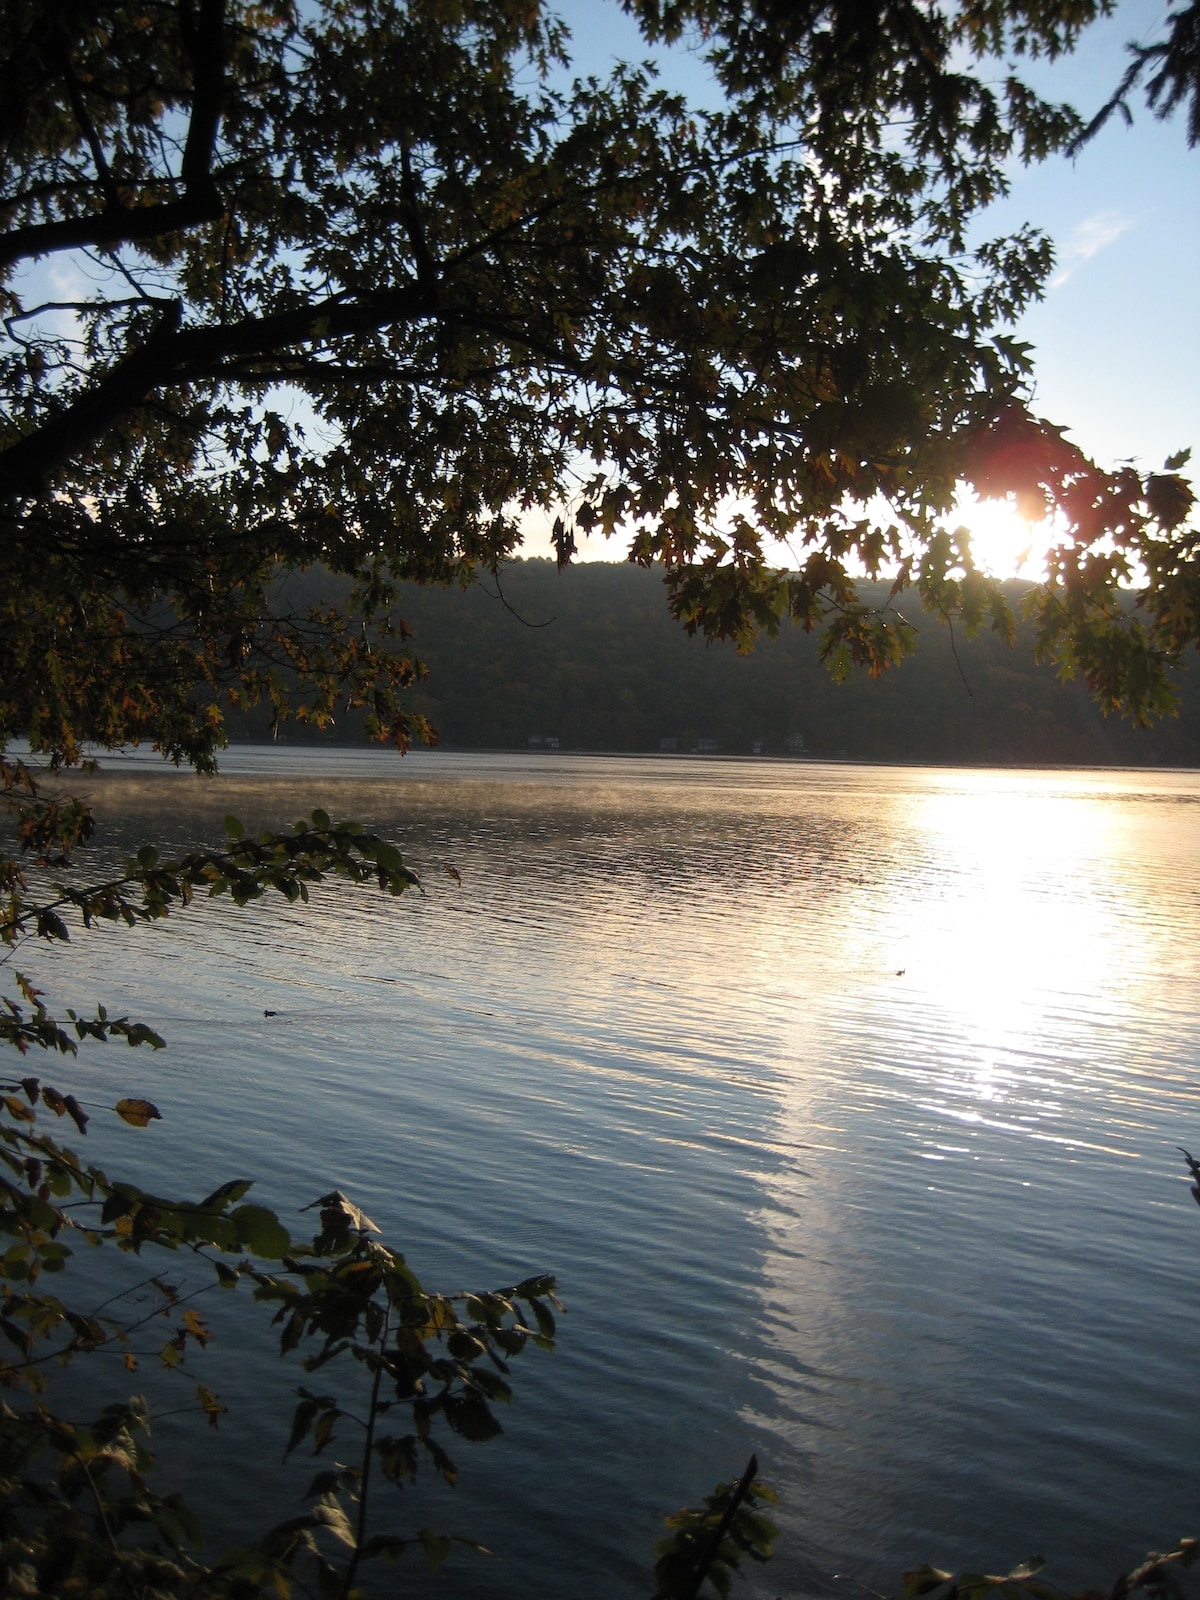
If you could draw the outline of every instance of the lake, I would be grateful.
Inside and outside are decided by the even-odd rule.
[[[503,1440],[460,1448],[461,1486],[399,1505],[400,1521],[474,1533],[497,1557],[458,1556],[433,1580],[413,1561],[408,1592],[430,1596],[645,1595],[662,1516],[741,1470],[753,1449],[782,1498],[778,1555],[742,1592],[761,1595],[897,1593],[901,1570],[922,1561],[996,1571],[1042,1552],[1057,1583],[1107,1585],[1146,1551],[1200,1530],[1195,1460],[1199,1219],[1177,1145],[1200,1151],[1200,773],[1157,771],[992,771],[686,759],[242,749],[229,751],[216,781],[117,759],[93,780],[101,865],[147,839],[167,848],[220,839],[223,811],[256,826],[289,822],[317,804],[388,833],[423,877],[425,898],[329,885],[305,908],[208,902],[151,929],[101,929],[21,961],[59,1009],[104,1002],[162,1031],[167,1052],[97,1049],[46,1074],[90,1101],[145,1094],[165,1117],[143,1133],[95,1115],[87,1153],[156,1187],[201,1192],[241,1175],[302,1234],[295,1209],[334,1186],[356,1199],[432,1288],[481,1288],[550,1269],[568,1306],[556,1352],[521,1357]],[[271,1355],[269,1336],[234,1347],[252,1307],[241,1291],[205,1302],[217,1336],[193,1368],[232,1408],[216,1434],[169,1414],[155,1428],[166,1472],[209,1503],[220,1539],[292,1512],[313,1463],[280,1468],[297,1374]]]

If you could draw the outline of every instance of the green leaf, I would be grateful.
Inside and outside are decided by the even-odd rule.
[[[206,1211],[223,1211],[229,1203],[241,1199],[253,1186],[252,1180],[230,1180],[220,1186],[199,1203],[199,1209]]]
[[[261,1205],[247,1205],[236,1208],[228,1218],[236,1231],[240,1247],[263,1259],[280,1259],[291,1251],[292,1247],[290,1236],[274,1212]]]
[[[556,1324],[554,1316],[541,1299],[534,1298],[530,1303],[543,1340],[552,1343],[556,1333]]]
[[[398,1560],[404,1553],[410,1541],[395,1536],[379,1534],[372,1537],[366,1541],[363,1547],[363,1559],[372,1559],[382,1555],[391,1562]]]
[[[447,1394],[444,1401],[444,1409],[447,1421],[455,1433],[472,1442],[484,1442],[503,1432],[500,1425],[482,1399],[472,1397]]]
[[[223,824],[227,835],[234,841],[241,841],[245,836],[245,829],[240,820],[231,814],[226,814],[223,819]]]
[[[292,1453],[305,1438],[319,1412],[319,1405],[313,1398],[303,1398],[295,1409],[290,1435],[284,1452],[285,1458]]]
[[[401,1437],[381,1437],[375,1441],[374,1448],[384,1475],[392,1482],[400,1485],[415,1479],[417,1471],[417,1440],[413,1435]]]
[[[337,1421],[341,1414],[338,1410],[332,1408],[323,1412],[313,1431],[313,1453],[318,1454],[329,1443],[333,1436],[333,1431]]]
[[[452,1552],[454,1543],[451,1538],[436,1534],[426,1528],[418,1529],[417,1536],[422,1546],[431,1572],[436,1572]]]

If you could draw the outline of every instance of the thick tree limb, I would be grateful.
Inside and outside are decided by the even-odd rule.
[[[16,228],[0,238],[0,272],[21,260],[31,260],[67,250],[86,247],[111,248],[121,244],[142,242],[220,218],[225,205],[213,184],[209,192],[187,193],[179,199],[148,207],[109,209],[91,214]]]
[[[412,281],[351,303],[323,303],[227,325],[181,328],[182,304],[168,301],[155,332],[97,382],[31,432],[0,453],[0,496],[25,496],[43,489],[47,480],[99,441],[106,431],[162,388],[220,376],[222,363],[232,358],[266,355],[316,341],[375,331],[392,323],[414,321],[437,314],[438,306],[424,286]]]
[[[90,214],[16,227],[0,237],[0,273],[21,261],[81,247],[112,248],[125,243],[137,244],[221,218],[226,206],[212,173],[212,163],[221,118],[225,88],[224,0],[200,0],[199,16],[194,20],[189,0],[181,0],[182,33],[193,71],[193,101],[181,168],[182,196],[153,206],[122,205],[68,63],[67,80],[78,121],[95,159],[105,203],[103,209]]]
[[[190,0],[184,0],[181,10],[183,39],[193,66],[194,99],[182,164],[182,175],[186,190],[198,198],[205,195],[220,207],[220,201],[212,176],[212,163],[223,105],[225,56],[224,41],[224,0],[201,0],[198,22],[193,23]]]

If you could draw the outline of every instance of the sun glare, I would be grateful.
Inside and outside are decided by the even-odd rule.
[[[999,580],[1020,579],[1035,583],[1045,578],[1045,553],[1055,540],[1054,525],[1049,519],[1033,522],[1022,516],[1013,499],[978,499],[964,490],[943,522],[948,529],[966,527],[976,567]],[[620,527],[613,539],[576,529],[575,562],[621,561],[627,552],[631,531]],[[522,555],[528,557],[554,556],[550,514],[539,509],[521,513]],[[802,565],[806,551],[801,539],[789,545],[763,535],[763,549],[766,560],[788,569]],[[736,513],[753,519],[753,506],[731,495],[718,507],[714,520],[718,528],[727,531],[727,523]],[[881,497],[864,510],[876,525],[885,526],[895,518]],[[852,557],[848,563],[852,576],[865,576],[863,567]],[[890,577],[895,569],[885,569],[882,576]]]
[[[956,525],[965,526],[970,534],[971,548],[977,566],[995,578],[1004,579],[1021,578],[1035,581],[1044,576],[1043,552],[1050,540],[1045,522],[1031,523],[1021,516],[1012,500],[981,500],[964,498],[957,505],[955,515]]]

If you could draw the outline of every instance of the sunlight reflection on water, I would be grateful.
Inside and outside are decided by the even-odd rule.
[[[166,1060],[88,1056],[93,1079],[160,1102],[168,1119],[140,1141],[94,1123],[103,1160],[165,1163],[181,1188],[257,1171],[263,1198],[286,1209],[335,1184],[353,1193],[432,1283],[487,1282],[540,1267],[558,1270],[571,1311],[554,1359],[520,1372],[508,1441],[469,1459],[450,1520],[506,1552],[500,1566],[460,1567],[428,1593],[524,1594],[533,1572],[565,1593],[641,1594],[660,1515],[741,1466],[753,1447],[783,1494],[787,1535],[760,1593],[834,1588],[833,1572],[888,1587],[917,1559],[996,1566],[1046,1548],[1063,1582],[1109,1579],[1147,1546],[1195,1529],[1196,1492],[1176,1466],[1191,1452],[1197,1228],[1174,1145],[1198,1141],[1200,784],[1195,774],[955,771],[757,763],[534,757],[233,752],[214,785],[130,766],[95,784],[110,858],[152,835],[182,845],[219,836],[221,813],[287,821],[318,802],[388,830],[423,874],[426,899],[317,891],[311,910],[207,906],[137,938],[102,931],[45,960],[37,974],[67,1004],[104,996],[168,1034]],[[223,1437],[270,1460],[272,1359],[223,1356],[220,1338],[204,1359],[236,1408]],[[164,1424],[167,1456],[218,1495],[217,1461]]]

